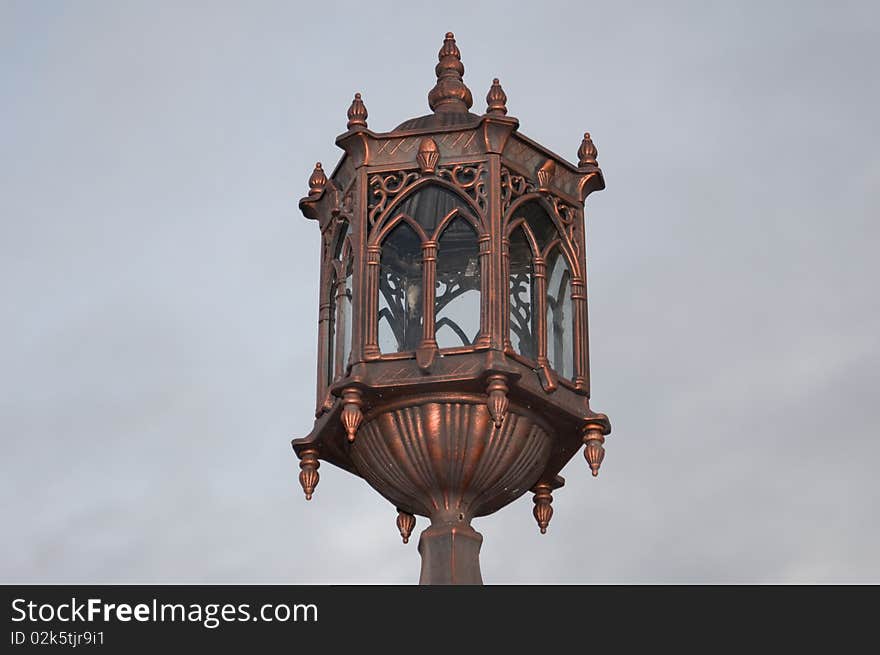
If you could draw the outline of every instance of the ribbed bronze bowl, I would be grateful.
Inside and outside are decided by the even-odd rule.
[[[545,468],[550,455],[552,442],[549,433],[531,412],[511,403],[500,427],[495,426],[483,395],[456,394],[454,400],[438,395],[407,398],[374,414],[367,413],[351,449],[352,458],[359,472],[371,486],[401,510],[437,519],[464,520],[491,513],[515,500],[534,485]]]

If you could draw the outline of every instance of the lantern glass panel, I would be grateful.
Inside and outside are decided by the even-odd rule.
[[[344,250],[344,267],[345,277],[339,298],[340,312],[340,333],[339,337],[341,344],[340,374],[344,376],[350,357],[352,345],[353,313],[352,303],[353,259],[349,241]]]
[[[350,224],[344,220],[339,225],[336,232],[336,237],[332,245],[333,260],[329,263],[329,280],[328,295],[329,312],[327,334],[327,339],[324,345],[324,360],[326,364],[326,378],[328,383],[332,383],[339,374],[335,367],[339,364],[339,353],[341,346],[339,342],[339,335],[337,327],[340,323],[339,308],[338,302],[340,293],[338,273],[339,269],[338,263],[343,256],[350,230]],[[351,249],[349,242],[346,250],[350,253]],[[347,314],[350,318],[350,308]]]
[[[533,254],[523,228],[518,228],[510,235],[509,256],[509,334],[511,345],[516,352],[530,359],[535,359],[537,347],[535,331],[536,323],[533,309],[535,305],[534,295]]]
[[[323,357],[326,364],[326,379],[328,383],[332,382],[335,376],[334,359],[336,343],[335,337],[337,282],[335,267],[331,263],[331,270],[328,293],[329,295],[329,316],[326,341],[323,346]]]
[[[546,313],[548,359],[551,365],[563,378],[574,379],[574,319],[571,295],[571,273],[566,259],[560,248],[556,246],[547,257],[547,292]]]
[[[381,248],[379,278],[378,344],[382,353],[414,351],[418,347],[422,334],[423,311],[422,306],[422,281],[423,277],[421,239],[406,222],[400,221],[383,241]]]
[[[439,348],[448,348],[473,345],[480,330],[480,303],[481,271],[477,233],[469,222],[461,217],[456,217],[444,230],[438,243],[436,272],[435,313],[436,340]]]

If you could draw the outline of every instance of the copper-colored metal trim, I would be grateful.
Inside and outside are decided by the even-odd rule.
[[[362,415],[362,424],[366,424],[374,420],[379,416],[387,412],[413,406],[419,406],[429,404],[446,403],[451,401],[457,403],[485,406],[487,398],[485,394],[480,393],[460,392],[453,393],[445,392],[426,392],[415,395],[383,402],[381,406],[373,406],[364,411]],[[521,406],[517,403],[513,403],[517,413],[527,417],[542,429],[548,432],[552,432],[552,427],[543,416],[529,407]]]
[[[420,171],[420,166],[414,162],[412,164],[398,163],[373,164],[364,166],[368,175],[387,173]],[[487,159],[485,155],[480,155],[446,158],[441,154],[440,158],[436,166],[438,168],[455,164],[464,165],[470,165],[486,163]]]

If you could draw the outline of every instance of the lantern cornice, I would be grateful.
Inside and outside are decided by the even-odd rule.
[[[606,188],[604,174],[598,165],[590,164],[578,166],[518,131],[519,122],[516,118],[486,114],[469,124],[443,127],[377,132],[364,128],[349,130],[337,137],[336,144],[345,151],[331,175],[334,180],[338,172],[348,161],[356,169],[366,165],[371,172],[398,169],[404,170],[415,166],[416,154],[421,139],[427,136],[435,137],[439,150],[441,163],[453,158],[457,161],[480,161],[492,154],[501,154],[503,163],[522,175],[535,179],[539,169],[549,161],[553,162],[555,169],[552,182],[545,189],[557,191],[569,201],[582,203],[590,193]]]

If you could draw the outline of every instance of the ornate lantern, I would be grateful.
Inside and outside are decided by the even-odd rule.
[[[328,179],[319,162],[309,180],[309,194],[298,203],[305,217],[319,221],[322,248],[316,422],[310,435],[291,443],[300,460],[300,481],[309,500],[318,484],[320,459],[360,476],[398,509],[397,526],[406,544],[420,514],[432,522],[420,537],[421,583],[481,583],[478,555],[482,538],[471,526],[471,519],[493,513],[531,490],[537,524],[544,533],[552,515],[552,493],[565,483],[558,473],[582,446],[593,476],[598,474],[610,425],[606,416],[590,410],[585,247],[583,204],[588,194],[605,186],[589,133],[583,136],[576,167],[518,132],[518,120],[507,115],[506,96],[496,78],[488,92],[486,114],[471,114],[472,96],[462,78],[464,70],[453,34],[447,32],[436,67],[437,83],[427,96],[433,113],[406,121],[391,132],[377,133],[367,129],[367,109],[357,93],[348,111],[348,130],[335,140],[345,153]]]

